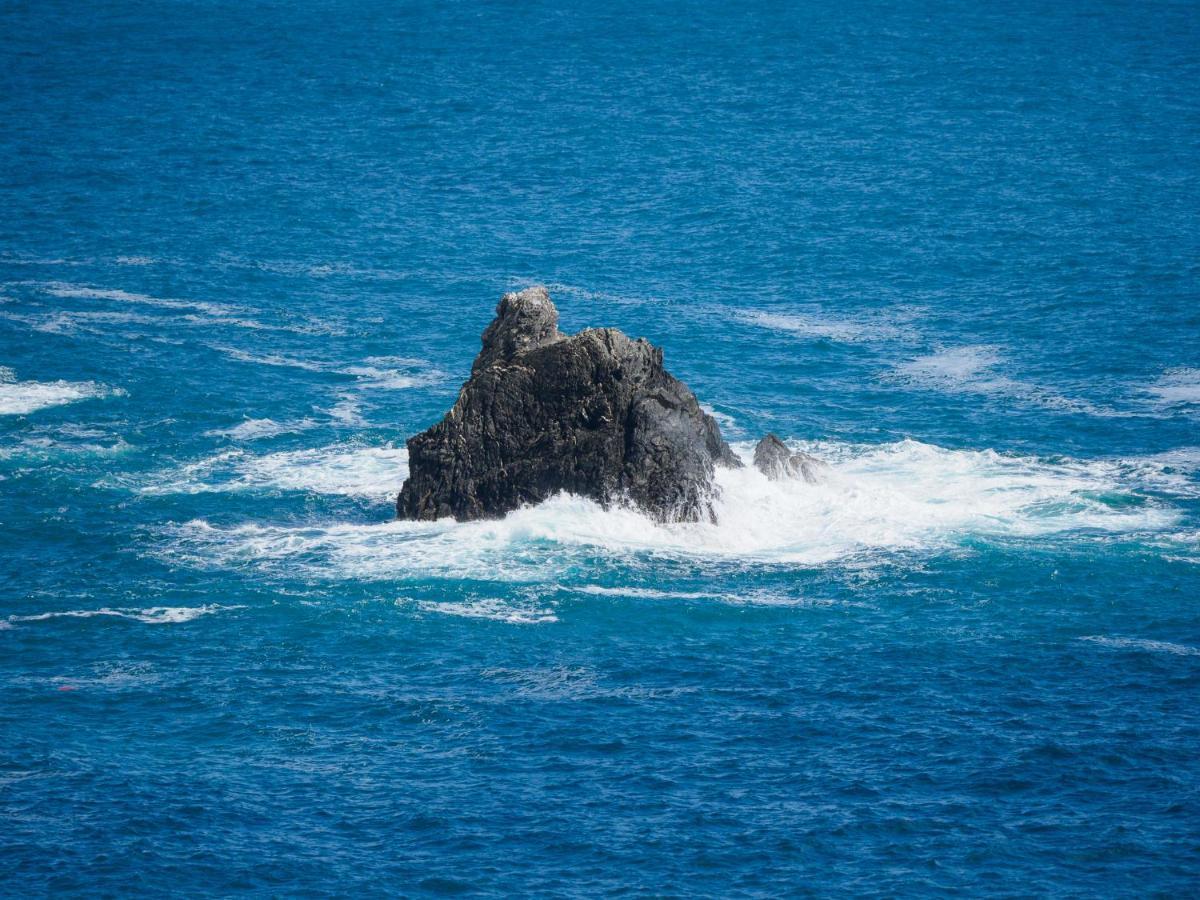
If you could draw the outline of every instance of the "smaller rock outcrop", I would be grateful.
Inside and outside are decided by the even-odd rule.
[[[768,433],[756,446],[753,459],[753,464],[771,480],[800,479],[812,485],[824,481],[829,469],[828,464],[806,453],[791,451],[774,433]]]

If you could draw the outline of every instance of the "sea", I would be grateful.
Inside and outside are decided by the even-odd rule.
[[[13,0],[0,3],[0,888],[3,896],[1072,897],[1200,894],[1200,5],[1193,0],[793,0],[394,2],[379,0]],[[608,325],[656,343],[744,458],[768,431],[830,464],[824,483],[770,483],[752,468],[719,473],[718,523],[668,525],[566,494],[489,522],[396,521],[408,438],[436,422],[454,401],[501,294],[546,284],[568,331]]]

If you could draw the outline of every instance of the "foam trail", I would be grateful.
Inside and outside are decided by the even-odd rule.
[[[1132,414],[1063,395],[1049,388],[996,373],[995,369],[1004,362],[999,348],[991,345],[969,345],[944,349],[896,365],[888,377],[921,387],[948,393],[972,394],[1008,398],[1048,410],[1108,417],[1124,417]]]
[[[870,341],[887,341],[911,337],[911,331],[881,318],[861,319],[836,318],[818,314],[784,314],[753,310],[735,312],[734,317],[749,324],[775,331],[781,331],[800,338],[814,340],[825,340],[842,343],[854,343]]]
[[[1153,397],[1155,405],[1168,408],[1200,405],[1200,368],[1185,368],[1167,370],[1158,381],[1147,389],[1147,393]]]
[[[399,390],[425,386],[436,383],[443,377],[442,373],[422,360],[403,357],[372,357],[365,359],[363,364],[339,369],[341,373],[357,377],[360,387],[368,389]]]
[[[268,418],[261,419],[248,419],[238,425],[224,429],[215,429],[205,432],[205,436],[218,437],[225,437],[238,441],[249,441],[273,437],[285,434],[298,433],[315,427],[316,423],[309,419],[281,423]]]
[[[94,382],[79,382],[55,381],[51,382],[17,381],[11,369],[0,367],[0,415],[26,415],[38,410],[72,403],[87,399],[124,394],[119,389],[115,390]]]
[[[1130,650],[1186,656],[1200,656],[1200,648],[1181,644],[1147,639],[1111,637],[1105,636],[1084,636],[1079,639],[1113,649],[1124,650]]]
[[[539,624],[557,622],[558,618],[551,608],[527,608],[513,605],[508,601],[495,598],[479,598],[471,601],[459,602],[440,602],[430,601],[418,603],[419,608],[424,611],[467,618],[485,619],[511,624]]]
[[[827,566],[884,560],[898,553],[945,551],[973,538],[1002,540],[1076,534],[1160,533],[1179,522],[1179,509],[1139,494],[1109,461],[1047,461],[986,451],[949,450],[913,441],[881,445],[793,444],[829,461],[834,469],[826,483],[771,482],[753,468],[719,470],[718,523],[659,525],[636,510],[618,507],[605,510],[589,500],[564,494],[496,520],[467,523],[398,521],[301,527],[249,525],[223,530],[198,519],[169,533],[169,556],[203,566],[230,566],[292,573],[301,570],[315,578],[395,579],[421,581],[446,578],[520,582],[571,581],[583,576],[673,561],[740,568],[750,565]],[[332,485],[373,485],[389,500],[402,477],[394,460],[379,459],[378,476],[348,478],[336,468],[320,473],[329,456],[276,453],[242,469],[242,486],[268,483],[310,488],[322,478]],[[735,447],[746,458],[753,450],[748,441]]]
[[[158,495],[277,490],[378,498],[394,498],[407,475],[407,449],[391,447],[362,447],[344,444],[321,448],[279,452],[260,456],[252,455],[241,449],[229,450],[160,475],[138,489],[141,493]]]
[[[231,606],[216,604],[208,604],[200,607],[151,607],[142,609],[130,608],[56,611],[29,615],[15,615],[7,617],[6,621],[10,628],[17,623],[29,623],[61,618],[86,618],[104,617],[121,618],[148,624],[160,625],[167,624],[180,624],[191,621],[202,616],[225,610],[243,609],[245,606]]]
[[[102,289],[81,285],[58,282],[53,282],[42,286],[45,292],[55,297],[98,300],[143,305],[176,310],[194,310],[217,316],[225,315],[232,311],[232,307],[204,301],[193,301],[170,298],[164,298],[114,289]]]

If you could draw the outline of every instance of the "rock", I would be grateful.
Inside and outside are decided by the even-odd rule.
[[[616,329],[589,329],[570,336],[558,332],[558,312],[543,286],[505,295],[482,337],[482,349],[454,405],[440,423],[408,440],[409,474],[396,503],[399,517],[424,520],[452,517],[461,521],[501,516],[525,504],[534,504],[565,491],[608,505],[629,501],[661,522],[713,520],[714,467],[742,465],[722,438],[716,422],[701,410],[693,392],[663,369],[662,351],[641,338],[635,342]]]
[[[753,459],[754,465],[771,480],[801,479],[810,484],[818,483],[824,480],[830,468],[827,464],[813,456],[800,452],[793,453],[775,434],[769,433],[756,446]]]

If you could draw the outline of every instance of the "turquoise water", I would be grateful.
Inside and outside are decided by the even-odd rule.
[[[0,8],[0,644],[0,854],[6,894],[896,895],[1177,895],[1195,892],[1200,856],[1200,20],[1195,3],[815,3],[722,4],[39,3]],[[771,486],[750,471],[723,475],[720,525],[665,527],[565,496],[494,523],[392,522],[408,438],[451,405],[502,291],[546,282],[569,330],[609,324],[656,342],[743,454],[769,429],[832,464],[828,484]]]

